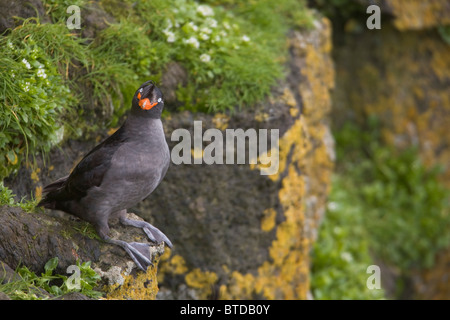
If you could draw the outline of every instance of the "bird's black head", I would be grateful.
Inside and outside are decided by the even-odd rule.
[[[152,80],[149,80],[142,84],[136,92],[133,98],[132,103],[132,113],[140,116],[152,118],[160,118],[162,111],[164,106],[163,95],[160,89],[156,86]]]

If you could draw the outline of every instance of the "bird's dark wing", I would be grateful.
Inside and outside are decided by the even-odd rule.
[[[121,127],[119,130],[89,152],[77,165],[67,179],[65,186],[66,197],[73,199],[79,199],[85,196],[87,191],[92,187],[96,186],[100,186],[106,173],[111,165],[112,158],[115,152],[122,143],[127,140]]]

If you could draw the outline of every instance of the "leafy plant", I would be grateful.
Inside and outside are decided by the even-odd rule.
[[[420,160],[417,150],[413,148],[399,153],[393,157],[394,150],[382,146],[373,151],[371,161],[373,169],[370,173],[372,177],[370,182],[362,188],[362,195],[368,207],[365,217],[367,226],[372,240],[372,247],[378,256],[405,271],[411,268],[430,268],[433,264],[436,253],[450,245],[450,193],[439,180],[439,168],[426,168]]]
[[[337,285],[334,281],[336,277],[346,279],[348,287],[345,292],[353,291],[350,282],[357,286],[360,280],[349,279],[348,274],[356,275],[356,271],[351,271],[351,266],[343,266],[337,257],[342,250],[349,251],[365,242],[364,247],[358,250],[366,253],[370,250],[372,256],[397,269],[401,280],[408,277],[412,269],[432,268],[437,253],[450,246],[450,190],[444,186],[440,180],[440,170],[436,167],[427,167],[421,161],[417,148],[412,147],[404,150],[397,150],[382,142],[380,127],[377,118],[369,117],[364,127],[348,123],[335,132],[337,151],[337,177],[333,183],[330,203],[337,203],[337,211],[329,210],[313,253],[313,288],[322,297],[333,297]],[[339,239],[331,225],[340,224],[346,238]],[[369,259],[366,255],[365,264],[369,264]],[[347,296],[344,292],[340,290],[340,295]],[[357,221],[358,228],[353,224]]]
[[[0,181],[0,205],[7,205],[13,207],[20,207],[26,212],[31,212],[35,211],[37,203],[37,200],[33,198],[30,200],[23,198],[19,201],[16,201],[12,190],[5,186],[4,185],[3,181]]]
[[[6,284],[0,285],[0,292],[5,292],[12,300],[35,300],[50,299],[46,292],[56,297],[63,295],[70,292],[79,292],[89,297],[96,299],[101,297],[102,293],[94,289],[101,277],[90,267],[90,262],[80,263],[78,260],[76,264],[80,271],[80,288],[76,289],[70,282],[70,278],[64,275],[53,274],[58,265],[58,258],[56,257],[49,260],[44,267],[44,272],[39,277],[25,266],[18,268],[15,272],[20,276],[20,280],[13,281]]]
[[[333,178],[326,216],[319,230],[318,240],[314,245],[312,252],[311,283],[311,288],[314,298],[320,300],[337,299],[342,300],[349,299],[353,300],[380,299],[384,298],[384,291],[380,289],[370,289],[365,285],[368,277],[367,268],[374,263],[370,253],[368,234],[364,221],[364,204],[358,196],[357,187],[348,179],[336,174]]]
[[[0,171],[0,177],[6,176],[19,166],[22,159],[27,159],[29,152],[32,156],[38,150],[46,152],[63,138],[64,130],[62,118],[77,101],[58,70],[57,59],[62,64],[68,61],[70,54],[65,52],[64,41],[59,38],[53,38],[58,32],[58,27],[51,25],[43,26],[29,18],[22,26],[15,29],[6,37],[0,37]],[[67,35],[63,36],[71,38]]]

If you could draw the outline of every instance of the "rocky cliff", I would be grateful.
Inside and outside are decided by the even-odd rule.
[[[325,210],[334,158],[333,139],[329,129],[328,117],[331,109],[330,89],[334,87],[334,71],[331,59],[331,27],[328,19],[317,18],[311,31],[292,31],[287,38],[290,55],[287,64],[287,75],[272,90],[272,96],[252,107],[228,113],[209,114],[171,111],[163,120],[167,140],[172,150],[176,142],[170,141],[173,130],[184,128],[193,133],[194,121],[202,121],[203,129],[218,128],[225,135],[227,129],[267,129],[280,131],[278,148],[273,145],[269,155],[279,157],[279,169],[274,175],[261,175],[261,165],[243,164],[190,164],[171,165],[165,179],[153,194],[131,211],[162,229],[174,243],[174,250],[168,250],[159,258],[163,247],[154,247],[155,267],[143,274],[133,269],[122,250],[102,243],[79,230],[89,228],[81,222],[57,213],[26,213],[17,208],[3,207],[0,216],[0,259],[13,269],[21,263],[36,272],[42,272],[46,261],[55,255],[60,258],[60,273],[79,258],[83,261],[92,261],[93,267],[103,277],[108,297],[129,299],[154,298],[156,293],[156,272],[159,285],[159,297],[163,299],[180,298],[204,299],[210,297],[237,299],[263,298],[270,299],[307,299],[309,289],[309,253]],[[66,140],[62,146],[51,151],[46,159],[36,157],[37,167],[22,166],[17,174],[7,179],[7,184],[19,197],[33,192],[39,198],[43,186],[68,172],[107,132],[100,132],[97,140]],[[177,86],[183,83],[183,70],[175,64],[169,65],[161,84],[169,102]],[[120,238],[141,239],[142,235],[136,230],[125,229],[115,225],[112,232]],[[192,158],[202,156],[193,151]]]

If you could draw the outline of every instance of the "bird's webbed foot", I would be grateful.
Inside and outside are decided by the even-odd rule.
[[[117,245],[123,248],[133,260],[137,267],[145,272],[149,266],[153,266],[153,263],[151,262],[150,247],[148,244],[135,242],[128,243],[124,241],[120,240],[110,239],[112,238],[106,238],[105,241],[111,244]]]
[[[173,246],[173,245],[166,235],[157,228],[150,224],[150,223],[143,221],[129,219],[123,216],[120,218],[120,222],[125,225],[128,225],[140,228],[142,228],[148,237],[152,242],[159,243],[163,242],[170,248],[174,247]]]

